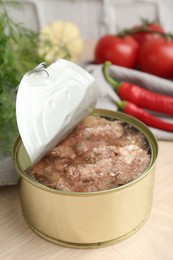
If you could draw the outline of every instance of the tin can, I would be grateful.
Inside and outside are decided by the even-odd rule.
[[[96,248],[111,245],[127,238],[137,231],[145,222],[150,214],[152,203],[155,170],[155,166],[158,153],[158,146],[157,141],[149,128],[140,121],[123,113],[106,110],[95,110],[94,114],[120,120],[133,126],[143,133],[150,145],[151,151],[151,159],[150,164],[144,173],[143,173],[136,179],[124,185],[108,190],[97,192],[68,192],[55,190],[45,186],[35,181],[27,174],[27,170],[30,166],[30,160],[19,136],[13,146],[13,160],[16,168],[20,175],[20,195],[21,205],[24,217],[29,226],[38,234],[48,240],[63,246],[77,248]]]

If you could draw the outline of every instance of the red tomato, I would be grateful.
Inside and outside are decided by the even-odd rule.
[[[173,77],[173,40],[169,40],[164,38],[156,38],[158,39],[153,39],[144,43],[140,49],[139,56],[139,65],[141,70],[148,73],[156,75],[161,77],[168,78]]]
[[[112,35],[104,35],[98,42],[95,49],[95,63],[100,64],[105,62],[106,61],[111,61],[112,63],[113,64],[129,68],[134,68],[137,62],[138,54],[139,47],[137,42],[132,38],[134,37],[128,36],[120,37]]]
[[[132,29],[136,30],[140,30],[141,29],[141,31],[135,33],[130,34],[134,37],[134,38],[139,44],[140,46],[146,42],[147,41],[154,38],[160,38],[160,35],[154,32],[160,32],[164,33],[164,31],[162,27],[160,26],[162,25],[151,23],[152,24],[147,23],[149,24],[136,26]],[[146,32],[142,31],[143,29],[150,30],[152,31],[150,32]]]

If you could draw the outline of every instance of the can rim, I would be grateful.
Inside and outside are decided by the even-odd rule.
[[[154,135],[148,127],[143,123],[139,120],[122,112],[113,111],[109,110],[101,109],[96,109],[93,114],[97,116],[100,116],[111,117],[122,121],[128,123],[133,126],[143,134],[146,138],[150,145],[151,151],[151,158],[150,163],[146,170],[142,173],[135,179],[121,186],[120,186],[107,190],[91,192],[72,192],[64,191],[53,189],[42,184],[38,182],[31,177],[22,169],[18,160],[18,156],[17,156],[20,145],[21,147],[22,141],[20,136],[17,137],[17,138],[13,146],[12,153],[12,159],[16,169],[19,173],[21,177],[22,177],[26,180],[31,184],[41,189],[51,193],[56,193],[60,195],[67,196],[74,196],[78,197],[95,196],[106,194],[119,191],[127,188],[137,183],[147,175],[154,166],[156,162],[156,160],[158,156],[158,143]]]

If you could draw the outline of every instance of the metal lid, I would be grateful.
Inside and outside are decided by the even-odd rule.
[[[94,78],[86,71],[77,65],[67,60],[60,59],[46,68],[44,63],[42,63],[33,70],[25,74],[18,88],[16,104],[16,112],[18,128],[21,138],[30,158],[33,164],[37,161],[60,141],[85,117],[92,112],[97,100],[97,90]]]

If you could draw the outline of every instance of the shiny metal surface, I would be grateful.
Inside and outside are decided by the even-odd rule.
[[[21,204],[24,216],[28,224],[33,230],[46,239],[53,242],[64,246],[80,248],[94,248],[109,245],[123,240],[138,230],[145,222],[149,216],[152,205],[153,188],[154,184],[155,167],[158,151],[158,147],[157,142],[153,135],[148,128],[139,121],[124,114],[120,113],[102,110],[96,110],[95,114],[117,118],[127,122],[133,125],[144,133],[150,144],[152,155],[150,166],[139,178],[123,186],[110,190],[100,192],[84,193],[65,192],[54,190],[36,182],[28,176],[26,171],[30,165],[29,158],[19,137],[16,141],[13,152],[13,157],[15,165],[21,176],[20,187],[20,192]]]

